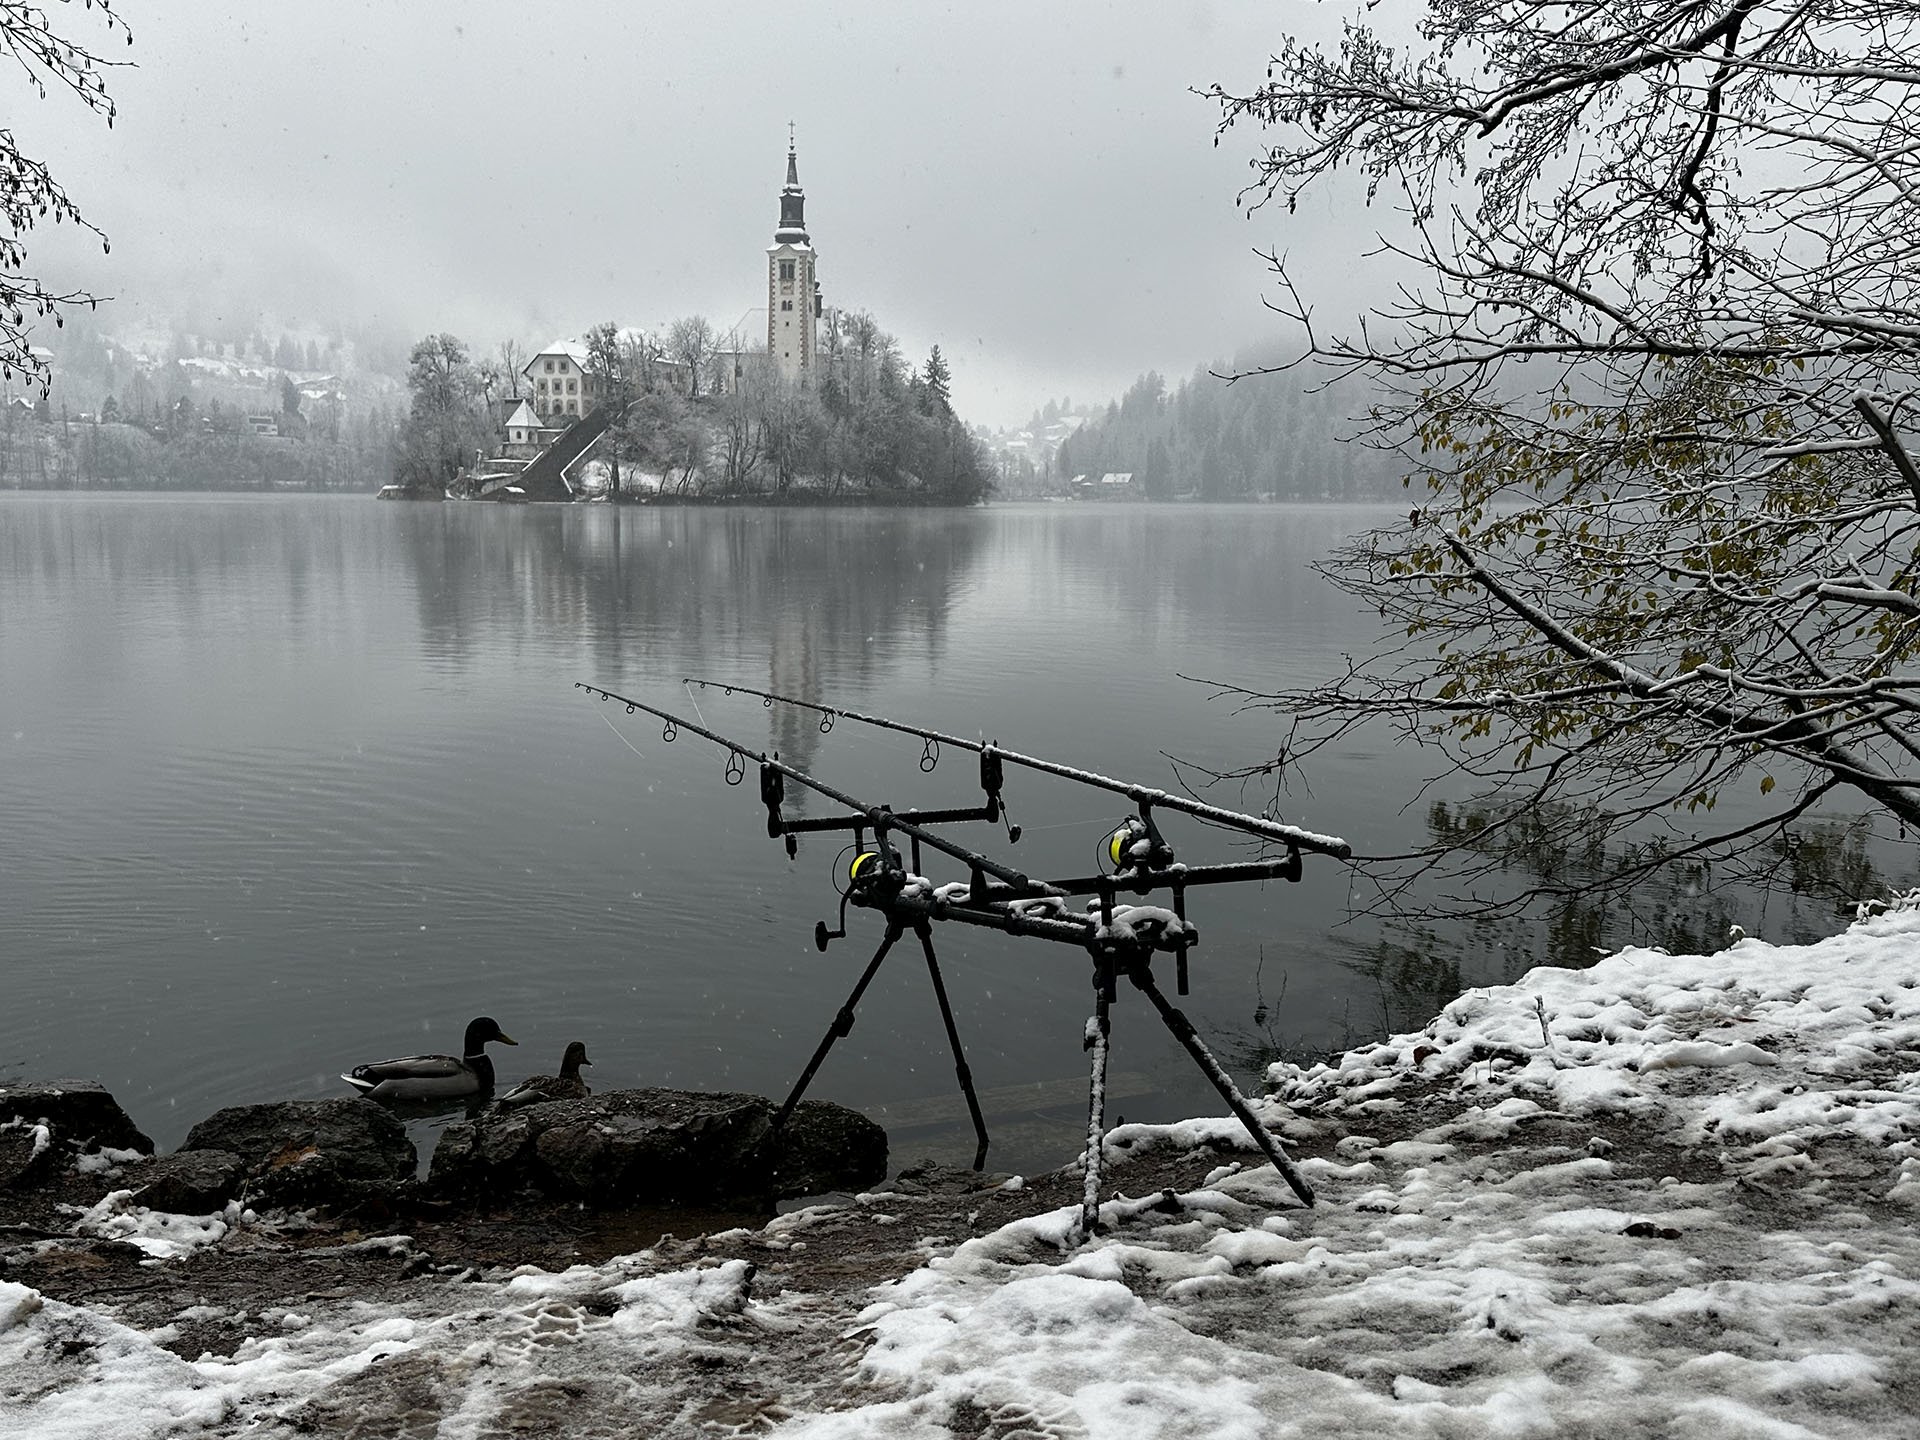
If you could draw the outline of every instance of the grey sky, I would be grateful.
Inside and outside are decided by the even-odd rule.
[[[725,329],[759,301],[791,119],[828,303],[871,310],[916,360],[936,341],[951,355],[960,412],[988,424],[1018,422],[1049,395],[1105,400],[1147,367],[1177,375],[1275,329],[1256,245],[1312,254],[1337,230],[1327,212],[1242,220],[1233,206],[1254,142],[1250,133],[1212,147],[1213,109],[1188,86],[1256,83],[1286,24],[1332,25],[1328,8],[1304,4],[728,4],[723,6],[334,3],[310,6],[124,0],[137,68],[112,77],[121,118],[111,133],[68,96],[9,104],[21,142],[45,157],[115,247],[104,261],[41,232],[35,249],[102,293],[175,296],[217,309],[266,305],[283,321],[351,311],[385,316],[411,334],[449,328],[485,350],[509,335],[534,344],[608,318],[645,326],[699,311]],[[77,6],[70,27],[102,36]]]

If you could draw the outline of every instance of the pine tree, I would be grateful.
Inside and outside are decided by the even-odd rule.
[[[936,343],[932,348],[924,366],[922,378],[929,413],[951,414],[950,391],[951,372],[939,347]]]

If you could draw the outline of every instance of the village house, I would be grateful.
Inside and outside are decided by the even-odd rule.
[[[546,417],[568,416],[576,418],[591,411],[599,393],[599,382],[588,370],[588,349],[577,341],[555,340],[532,358],[522,372],[529,382],[533,406],[539,415]]]

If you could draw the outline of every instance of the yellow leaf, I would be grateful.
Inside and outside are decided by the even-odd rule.
[[[1763,775],[1760,785],[1760,793],[1763,795],[1767,794],[1775,787],[1775,779],[1770,775]]]

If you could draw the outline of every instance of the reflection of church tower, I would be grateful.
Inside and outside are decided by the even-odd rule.
[[[790,138],[786,183],[780,194],[780,223],[768,252],[768,353],[776,374],[789,383],[811,383],[815,365],[816,321],[821,305],[815,271],[815,257],[804,222],[804,194],[797,179],[797,157]]]

